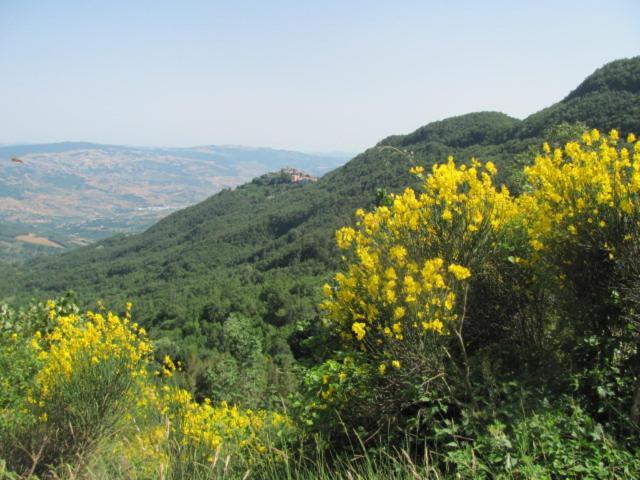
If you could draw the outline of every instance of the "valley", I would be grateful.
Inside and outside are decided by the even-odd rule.
[[[233,188],[261,174],[286,167],[296,167],[319,176],[347,161],[349,154],[309,154],[281,150],[224,146],[211,146],[192,148],[143,148],[68,142],[59,144],[0,146],[0,233],[4,243],[0,245],[0,258],[7,258],[9,230],[17,229],[26,234],[58,237],[50,240],[66,250],[118,233],[128,234],[142,231],[170,213],[198,202],[224,189]],[[47,252],[47,248],[34,250],[27,245],[11,245],[12,257],[16,259]],[[40,242],[40,246],[51,247],[52,243]]]

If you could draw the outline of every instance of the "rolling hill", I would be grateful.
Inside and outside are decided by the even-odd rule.
[[[54,144],[0,146],[0,258],[5,259],[37,255],[62,248],[67,249],[118,233],[140,232],[171,212],[196,203],[221,190],[242,184],[261,174],[288,166],[304,169],[316,175],[321,175],[347,161],[349,154],[311,154],[282,150],[225,146],[207,146],[191,148],[145,148],[67,142]],[[34,243],[21,241],[21,235],[8,236],[13,230],[43,239],[37,249]]]
[[[297,331],[314,318],[319,287],[337,265],[338,259],[333,244],[333,232],[337,227],[352,222],[355,208],[375,206],[379,187],[394,192],[412,182],[408,169],[414,163],[428,165],[445,160],[450,154],[464,161],[472,157],[495,161],[502,173],[502,180],[517,190],[519,180],[512,175],[518,163],[530,160],[532,147],[538,147],[546,136],[559,140],[580,128],[576,123],[605,130],[617,128],[624,132],[640,132],[640,57],[611,62],[591,75],[563,100],[522,120],[495,112],[478,112],[431,123],[407,135],[390,136],[341,167],[325,175],[316,183],[304,185],[271,181],[269,176],[260,177],[233,190],[224,190],[196,205],[173,213],[138,235],[116,236],[70,252],[33,260],[21,269],[11,269],[0,279],[0,298],[18,301],[31,297],[42,298],[72,289],[84,300],[102,299],[113,306],[132,299],[143,321],[154,328],[157,335],[165,335],[176,339],[191,335],[213,322],[222,321],[234,312],[254,317],[285,331],[295,349]]]

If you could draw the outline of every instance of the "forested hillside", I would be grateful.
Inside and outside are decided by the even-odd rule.
[[[281,324],[308,317],[315,304],[314,293],[321,281],[337,265],[332,233],[337,227],[352,221],[355,208],[375,205],[378,189],[394,192],[412,181],[407,169],[413,164],[428,165],[445,160],[450,155],[462,160],[474,157],[492,161],[499,166],[502,181],[517,184],[516,159],[526,162],[529,148],[540,144],[547,133],[553,133],[562,142],[572,129],[553,129],[564,122],[602,129],[618,128],[623,132],[640,130],[640,58],[615,61],[596,71],[563,100],[521,121],[496,112],[479,112],[431,123],[407,135],[391,136],[359,155],[346,165],[326,175],[316,184],[301,186],[296,184],[264,185],[257,180],[234,190],[226,190],[192,207],[176,212],[140,235],[114,237],[74,252],[32,262],[18,272],[2,276],[0,295],[6,299],[59,294],[71,289],[84,298],[100,298],[112,304],[132,299],[150,324],[173,328],[204,315],[210,304],[219,305],[218,297],[238,298],[230,309],[254,311],[265,317],[282,317]]]
[[[317,182],[297,181],[285,172],[266,174],[233,190],[225,190],[192,207],[173,213],[140,235],[117,236],[71,252],[1,268],[0,298],[23,308],[0,307],[0,455],[14,472],[59,477],[66,471],[104,478],[414,479],[419,478],[639,478],[640,461],[640,142],[633,132],[640,132],[640,57],[610,63],[594,73],[563,100],[521,121],[498,112],[477,112],[431,123],[409,134],[390,136]],[[43,301],[71,290],[75,295]],[[41,301],[25,308],[30,296]]]
[[[116,236],[69,253],[33,260],[22,268],[8,266],[0,279],[0,298],[13,302],[50,297],[73,290],[81,301],[99,299],[108,305],[121,305],[130,300],[140,319],[162,343],[163,350],[181,359],[192,358],[193,382],[213,365],[219,365],[216,355],[229,349],[218,331],[227,319],[236,315],[259,332],[260,348],[286,370],[296,356],[304,361],[313,350],[304,339],[317,327],[321,285],[338,266],[340,257],[334,246],[334,230],[353,221],[356,208],[370,208],[385,201],[385,196],[415,182],[409,167],[445,161],[450,154],[463,162],[473,157],[494,162],[499,168],[498,182],[505,182],[516,193],[521,182],[521,166],[532,161],[532,150],[546,138],[561,144],[588,126],[640,131],[639,57],[610,63],[588,78],[564,100],[521,121],[497,112],[473,113],[432,123],[406,135],[389,136],[348,163],[310,184],[268,182],[264,176],[235,189],[223,191],[194,206],[175,212],[140,235]],[[235,358],[234,364],[242,364],[242,358]],[[607,116],[608,107],[616,105]]]
[[[67,250],[121,233],[140,233],[170,213],[194,204],[224,189],[240,185],[259,175],[285,167],[296,167],[318,176],[345,163],[352,156],[345,153],[313,154],[277,149],[211,145],[188,148],[133,147],[74,142],[50,144],[0,146],[0,261],[14,262],[62,249]],[[22,237],[30,234],[41,242]]]

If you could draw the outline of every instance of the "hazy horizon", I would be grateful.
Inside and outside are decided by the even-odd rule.
[[[309,155],[340,156],[353,155],[360,153],[355,151],[337,150],[296,150],[288,148],[281,148],[265,145],[219,144],[207,144],[176,146],[169,144],[148,145],[134,144],[112,143],[95,142],[88,140],[72,140],[74,139],[45,142],[35,142],[31,141],[19,142],[0,142],[0,148],[15,147],[24,147],[45,145],[68,144],[88,144],[97,146],[116,147],[135,149],[155,149],[160,150],[165,149],[170,150],[187,149],[208,148],[212,147],[219,148],[228,148],[254,150],[290,151],[293,153],[299,153]]]
[[[640,4],[632,0],[613,0],[603,9],[601,2],[578,1],[552,2],[457,1],[455,7],[444,2],[325,2],[316,5],[293,2],[179,2],[113,2],[89,5],[78,1],[43,3],[11,0],[0,2],[0,105],[5,113],[0,119],[1,144],[80,142],[149,147],[189,147],[209,145],[233,145],[310,152],[360,152],[390,134],[407,133],[432,121],[475,111],[491,110],[522,118],[562,99],[587,76],[608,61],[640,54],[640,29],[633,23],[640,13]]]

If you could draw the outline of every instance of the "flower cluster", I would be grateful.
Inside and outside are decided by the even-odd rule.
[[[265,448],[261,440],[262,433],[268,429],[275,430],[290,422],[286,417],[278,413],[261,410],[242,409],[235,405],[230,405],[224,402],[214,406],[207,398],[202,404],[195,401],[190,392],[178,387],[164,385],[159,388],[149,390],[139,404],[141,406],[151,405],[155,413],[159,413],[168,426],[167,437],[177,442],[182,446],[196,446],[211,454],[224,443],[229,443],[239,447],[252,447],[259,451]]]
[[[531,190],[517,200],[527,228],[530,244],[534,251],[551,250],[560,245],[590,244],[606,251],[610,258],[614,257],[619,246],[613,244],[612,239],[618,238],[631,240],[631,232],[638,228],[640,201],[640,144],[632,133],[623,142],[615,129],[607,136],[603,136],[597,129],[583,134],[581,141],[569,142],[562,148],[551,149],[548,144],[544,144],[542,154],[537,156],[533,165],[524,169]]]
[[[457,166],[451,156],[446,163],[434,166],[430,175],[424,177],[424,169],[417,167],[412,170],[422,181],[422,193],[409,188],[399,195],[392,195],[390,207],[381,206],[369,213],[359,209],[356,214],[359,218],[355,228],[345,227],[336,232],[338,248],[349,251],[351,260],[346,269],[336,275],[334,285],[324,285],[325,300],[322,305],[328,323],[338,331],[343,340],[361,350],[372,353],[379,363],[377,370],[380,374],[402,367],[402,361],[394,352],[422,344],[424,337],[447,334],[456,323],[459,313],[457,301],[473,273],[473,269],[491,249],[499,232],[517,213],[516,205],[506,188],[498,189],[492,184],[497,168],[490,162],[484,165],[474,159],[470,165]]]
[[[106,311],[59,315],[54,302],[50,301],[47,306],[52,327],[47,333],[37,330],[31,339],[26,338],[27,349],[37,363],[37,369],[26,397],[26,404],[41,427],[64,437],[57,445],[63,449],[72,449],[71,439],[80,439],[83,429],[87,430],[82,442],[95,441],[92,435],[117,429],[120,436],[113,450],[128,462],[152,476],[158,473],[157,468],[170,469],[175,462],[199,462],[206,465],[222,449],[228,454],[245,448],[260,453],[267,449],[269,435],[278,436],[292,425],[287,417],[275,412],[249,410],[225,403],[214,405],[207,399],[201,403],[196,401],[190,392],[177,386],[174,376],[180,367],[167,355],[157,364],[152,355],[153,348],[144,329],[131,320],[131,305],[127,304],[123,317]]]
[[[167,377],[162,377],[163,383],[145,382],[128,415],[131,427],[115,452],[129,464],[136,465],[136,469],[151,477],[180,465],[190,469],[200,465],[211,465],[221,454],[225,457],[231,455],[247,461],[255,454],[261,454],[269,450],[273,442],[292,429],[292,421],[286,416],[273,411],[244,409],[223,401],[213,405],[208,398],[198,403],[188,390],[165,383]]]
[[[326,324],[342,343],[335,354],[352,356],[363,372],[348,379],[332,376],[315,390],[318,403],[336,405],[343,401],[353,411],[357,403],[347,403],[349,395],[364,383],[371,407],[396,396],[391,411],[424,395],[433,379],[447,377],[445,388],[449,389],[457,376],[461,391],[470,387],[467,337],[476,334],[488,312],[479,303],[482,292],[515,279],[518,283],[511,292],[523,293],[523,301],[534,297],[533,290],[572,286],[579,290],[590,283],[594,271],[612,276],[618,254],[627,259],[640,239],[640,143],[632,133],[623,140],[615,129],[605,136],[594,130],[584,133],[580,139],[553,150],[546,142],[533,163],[524,169],[524,193],[514,198],[505,187],[495,187],[496,166],[489,162],[484,165],[474,159],[467,165],[457,165],[451,157],[443,164],[435,164],[428,176],[422,166],[411,169],[422,181],[419,193],[409,187],[372,211],[358,210],[356,226],[342,228],[336,232],[337,246],[344,251],[345,267],[325,286],[322,307]],[[331,359],[313,372],[331,371]],[[473,328],[461,329],[467,316]],[[341,365],[340,372],[348,376],[348,370]]]
[[[105,315],[88,311],[85,315],[74,314],[56,317],[55,303],[48,301],[50,318],[54,321],[54,328],[43,336],[40,331],[36,331],[31,341],[32,348],[37,352],[37,359],[43,364],[35,378],[36,387],[31,397],[32,402],[36,402],[41,406],[61,388],[65,388],[75,375],[104,363],[117,364],[119,369],[133,379],[146,375],[146,367],[152,347],[146,336],[145,330],[129,320],[129,310],[123,320],[110,312]]]

